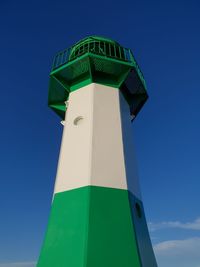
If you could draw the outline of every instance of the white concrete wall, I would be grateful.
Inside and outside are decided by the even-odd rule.
[[[134,158],[134,149],[131,140],[131,124],[128,105],[117,88],[92,83],[82,88],[70,93],[68,109],[66,113],[65,123],[58,166],[57,174],[54,193],[60,192],[84,186],[91,185],[123,189],[127,189],[127,180],[132,178],[131,190],[136,196],[140,198],[139,187],[134,165],[130,164]],[[74,122],[79,116],[80,118],[75,126]],[[124,156],[124,151],[127,151],[125,156],[131,160],[126,160]],[[127,138],[126,142],[123,142],[123,135]],[[126,145],[131,144],[129,149]]]

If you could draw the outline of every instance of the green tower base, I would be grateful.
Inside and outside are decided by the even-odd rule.
[[[92,186],[88,186],[56,194],[53,201],[48,228],[46,236],[38,263],[37,267],[109,267],[113,266],[118,267],[141,267],[140,258],[133,224],[128,192],[127,190],[109,188]]]

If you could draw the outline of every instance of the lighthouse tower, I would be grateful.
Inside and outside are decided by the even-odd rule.
[[[91,36],[80,41],[73,46],[58,53],[55,57],[50,75],[49,98],[49,106],[61,117],[64,127],[54,192],[48,226],[38,262],[37,267],[153,267],[157,266],[148,232],[138,180],[136,168],[131,124],[147,99],[145,81],[131,50],[123,47],[118,43],[109,39],[96,36]]]

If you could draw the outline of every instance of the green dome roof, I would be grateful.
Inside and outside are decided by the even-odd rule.
[[[86,43],[90,43],[95,41],[100,42],[100,41],[109,43],[120,46],[121,45],[117,42],[109,38],[104,37],[100,36],[95,36],[96,35],[92,36],[89,36],[85,38],[84,38],[79,41],[74,45],[72,46],[74,47],[79,46]]]

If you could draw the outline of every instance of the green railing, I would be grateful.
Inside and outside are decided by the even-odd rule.
[[[99,55],[110,58],[113,58],[121,61],[132,62],[132,57],[131,50],[118,45],[116,45],[112,43],[100,41],[89,41],[91,42],[86,42],[78,46],[76,45],[62,51],[58,52],[54,58],[52,70],[54,70],[67,63],[74,60],[79,57],[87,53],[90,53]]]
[[[144,77],[130,49],[124,48],[120,45],[103,41],[93,41],[89,41],[84,43],[84,42],[79,45],[75,45],[71,47],[57,53],[54,58],[52,70],[54,70],[67,63],[76,59],[81,56],[85,54],[90,53],[98,55],[109,58],[113,58],[117,60],[132,63],[136,70],[142,82],[146,89],[146,86],[144,78]]]

